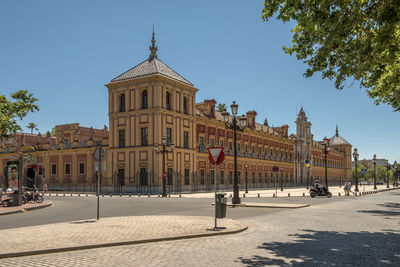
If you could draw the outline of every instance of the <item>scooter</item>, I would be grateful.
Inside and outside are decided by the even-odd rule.
[[[0,190],[0,203],[1,205],[5,205],[6,207],[11,206],[11,205],[13,201],[12,196],[11,198],[10,194],[5,193],[4,191]]]
[[[316,196],[327,196],[328,198],[332,197],[332,195],[325,186],[322,186],[322,188],[317,188],[312,186],[312,187],[309,188],[310,194],[310,195],[313,199]]]

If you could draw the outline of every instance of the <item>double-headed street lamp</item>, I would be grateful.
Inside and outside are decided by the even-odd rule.
[[[359,156],[357,148],[354,148],[353,157],[354,157],[355,165],[355,191],[357,192],[359,191],[358,186],[358,179],[357,164],[358,158]]]
[[[377,189],[376,182],[376,163],[377,159],[376,158],[376,154],[374,154],[373,158],[374,172],[374,189]]]
[[[323,147],[323,152],[325,156],[324,158],[325,160],[325,183],[327,190],[328,188],[328,181],[327,164],[327,154],[328,154],[330,150],[330,146],[328,144],[328,140],[325,136],[323,140],[324,142],[322,143]]]
[[[237,137],[236,135],[238,131],[243,133],[245,126],[246,128],[246,118],[242,116],[242,117],[238,118],[237,116],[238,108],[238,104],[236,104],[234,100],[232,105],[231,103],[231,107],[233,118],[231,122],[229,120],[230,116],[228,112],[225,110],[221,113],[223,121],[224,121],[226,128],[231,130],[233,131],[234,145],[234,178],[233,193],[232,204],[239,204],[241,203],[239,195],[239,184],[237,172]]]
[[[389,188],[389,175],[390,165],[388,160],[386,167],[387,170],[386,174],[386,178],[387,188]]]
[[[159,145],[156,143],[154,146],[155,151],[158,153],[162,153],[163,159],[163,171],[162,178],[163,188],[162,197],[166,197],[167,196],[166,191],[166,181],[167,175],[165,171],[165,154],[168,153],[173,152],[174,148],[174,144],[172,142],[169,144],[167,144],[167,140],[165,136],[163,136],[162,139],[162,150],[160,150]],[[168,145],[170,148],[170,150],[167,150]]]

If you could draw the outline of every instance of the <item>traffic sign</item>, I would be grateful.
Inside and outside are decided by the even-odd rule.
[[[279,172],[279,167],[277,166],[273,166],[273,169],[272,167],[273,172]]]
[[[306,160],[305,161],[306,164],[310,164],[310,162],[308,159]]]
[[[224,156],[223,147],[210,147],[208,148],[207,148],[209,152],[209,158],[211,163],[216,164],[220,164],[223,162],[224,158]]]
[[[364,174],[368,173],[367,172],[367,169],[361,169],[361,173]]]
[[[164,179],[167,178],[167,173],[165,172],[163,172],[163,177]]]
[[[96,161],[103,160],[105,155],[105,151],[103,147],[98,147],[95,149],[94,156]]]

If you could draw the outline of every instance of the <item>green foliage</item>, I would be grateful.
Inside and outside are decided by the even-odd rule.
[[[0,140],[3,139],[8,138],[18,130],[22,130],[20,126],[17,121],[18,117],[21,120],[30,112],[38,111],[39,109],[38,105],[34,104],[39,100],[32,96],[34,95],[26,90],[21,90],[11,94],[11,99],[13,100],[8,100],[5,95],[0,95]]]
[[[31,135],[35,129],[37,132],[38,129],[36,124],[32,122],[30,122],[26,127],[31,130]]]
[[[375,104],[386,103],[392,106],[395,111],[400,111],[400,0],[314,0],[265,0],[262,16],[266,22],[277,13],[277,19],[287,22],[293,20],[298,23],[293,30],[292,47],[283,47],[284,51],[290,55],[295,54],[298,60],[303,60],[309,67],[304,73],[304,77],[311,77],[316,72],[322,72],[322,77],[335,80],[336,89],[343,89],[345,81],[350,78],[360,81],[361,87],[366,88],[369,96],[374,99]]]
[[[217,111],[221,112],[227,109],[227,105],[224,103],[219,103],[217,106]]]

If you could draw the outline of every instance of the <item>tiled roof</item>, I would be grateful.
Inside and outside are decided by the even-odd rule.
[[[159,74],[187,84],[193,86],[193,84],[191,83],[176,72],[169,67],[167,65],[157,58],[149,58],[122,74],[110,81],[115,82],[130,79],[146,76],[150,75]]]
[[[335,136],[337,135],[333,136],[330,140],[329,144],[333,146],[345,144],[348,145],[350,145],[350,143],[345,140],[345,139],[340,136]]]

